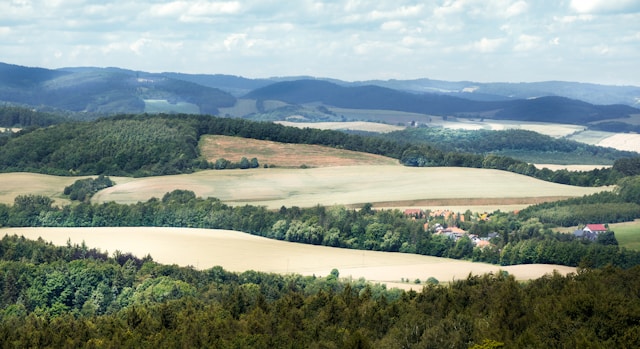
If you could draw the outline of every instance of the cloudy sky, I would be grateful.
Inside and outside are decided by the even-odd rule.
[[[0,5],[0,62],[51,68],[74,66],[111,66],[155,72],[217,73],[238,75],[252,78],[278,76],[307,75],[347,80],[432,78],[445,80],[504,81],[510,82],[560,80],[640,86],[640,0],[447,0],[425,1],[399,0],[286,0],[249,0],[227,1],[196,0],[1,0]]]

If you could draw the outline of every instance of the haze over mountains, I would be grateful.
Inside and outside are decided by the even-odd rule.
[[[570,82],[500,83],[451,82],[425,79],[349,82],[332,79],[323,79],[308,77],[286,77],[263,79],[252,79],[227,75],[199,75],[175,73],[152,73],[115,68],[64,68],[53,70],[0,63],[0,102],[69,111],[100,114],[155,112],[175,112],[209,114],[260,119],[283,119],[304,109],[309,114],[327,114],[317,119],[329,118],[333,113],[326,107],[407,112],[429,115],[475,117],[582,124],[615,119],[619,122],[632,115],[640,113],[640,86],[610,86]]]

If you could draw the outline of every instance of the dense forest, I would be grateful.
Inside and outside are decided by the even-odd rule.
[[[192,191],[178,190],[165,194],[161,199],[153,198],[145,202],[128,205],[113,202],[94,204],[87,201],[59,207],[49,197],[29,195],[16,197],[13,205],[0,204],[0,226],[21,227],[43,226],[66,227],[130,226],[187,227],[236,230],[275,239],[301,243],[356,249],[401,252],[486,262],[504,265],[543,263],[575,266],[602,267],[609,264],[625,268],[640,265],[640,252],[632,251],[618,246],[614,233],[604,234],[594,242],[577,238],[570,234],[553,232],[553,228],[559,225],[583,224],[597,221],[608,222],[629,221],[640,217],[640,177],[632,177],[622,185],[621,193],[605,193],[548,204],[533,206],[517,214],[513,212],[494,212],[489,219],[483,219],[469,211],[445,217],[426,214],[417,220],[398,210],[373,210],[370,203],[359,209],[351,209],[341,206],[303,208],[282,206],[277,212],[250,205],[231,207],[214,198],[198,198]],[[457,240],[435,232],[436,223],[442,226],[457,226],[490,242],[491,246],[477,247],[468,236]]]
[[[586,172],[554,171],[536,168],[527,162],[500,155],[441,150],[437,147],[429,144],[416,144],[400,141],[349,134],[337,131],[287,127],[272,123],[206,116],[182,115],[123,115],[100,119],[92,122],[70,122],[39,129],[27,129],[10,136],[1,137],[3,145],[0,149],[0,172],[26,171],[62,175],[99,175],[143,176],[188,173],[200,169],[215,168],[215,164],[207,161],[199,155],[198,142],[201,136],[207,134],[235,136],[288,143],[315,144],[382,155],[398,159],[406,166],[450,166],[501,169],[559,183],[584,186],[614,185],[623,176],[640,174],[640,157],[616,159],[612,168],[598,169]],[[625,173],[619,170],[620,161],[625,162]]]
[[[23,238],[6,236],[0,240],[0,342],[5,348],[40,347],[83,347],[92,348],[133,347],[284,348],[499,348],[528,347],[633,348],[640,340],[640,268],[580,269],[578,273],[565,276],[554,274],[522,284],[506,273],[476,275],[444,285],[429,284],[419,291],[387,290],[384,286],[367,284],[365,280],[347,281],[339,279],[339,269],[324,277],[268,274],[258,272],[230,273],[218,267],[200,271],[191,268],[156,264],[150,256],[141,258],[117,251],[112,256],[84,245],[53,246],[43,241],[30,241]]]

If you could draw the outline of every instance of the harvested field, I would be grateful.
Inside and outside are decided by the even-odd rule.
[[[569,171],[590,171],[595,169],[610,168],[612,165],[568,165],[548,164],[533,164],[537,169],[547,168],[554,171],[558,170],[565,169]]]
[[[87,177],[70,177],[54,176],[39,174],[18,172],[20,173],[0,173],[0,203],[13,204],[15,197],[21,195],[26,195],[30,194],[47,196],[55,200],[56,204],[62,204],[70,202],[63,196],[64,187],[72,185],[76,180]]]
[[[305,169],[286,169],[278,168],[243,170],[213,170],[184,175],[138,178],[133,178],[126,182],[98,192],[94,197],[94,202],[108,202],[133,203],[147,200],[153,197],[160,198],[167,192],[177,189],[193,190],[200,197],[216,197],[231,205],[261,205],[275,209],[285,206],[311,207],[318,204],[327,206],[337,204],[345,205],[366,203],[390,205],[405,206],[408,201],[422,202],[426,200],[455,199],[458,207],[465,204],[478,205],[478,199],[485,205],[504,204],[506,200],[526,198],[519,203],[536,203],[540,198],[581,196],[610,189],[577,187],[546,182],[525,176],[499,170],[461,168],[419,168],[399,166],[346,166]]]
[[[597,143],[598,146],[614,148],[619,150],[634,151],[640,153],[640,134],[626,134],[618,133],[620,134],[615,134],[607,138],[603,139]]]
[[[211,135],[202,137],[200,144],[201,153],[209,162],[214,162],[218,159],[223,158],[233,162],[239,162],[242,157],[251,158],[257,158],[261,165],[267,164],[270,166],[274,165],[278,167],[300,167],[304,165],[308,167],[343,166],[368,165],[398,165],[398,161],[391,158],[372,154],[338,149],[316,145],[292,144],[258,140],[236,137]]]
[[[424,282],[428,277],[434,277],[442,282],[465,278],[471,273],[475,275],[498,272],[503,269],[521,280],[535,279],[556,270],[562,274],[576,272],[575,268],[553,265],[526,265],[502,267],[488,264],[409,254],[342,249],[293,243],[268,239],[234,231],[179,228],[159,228],[141,227],[137,228],[13,228],[0,230],[0,234],[21,235],[33,240],[40,237],[57,245],[66,245],[67,241],[76,244],[86,243],[87,247],[94,247],[112,253],[116,251],[132,253],[140,257],[150,254],[156,262],[206,269],[215,266],[221,266],[227,270],[238,272],[249,270],[284,274],[295,273],[305,275],[327,276],[333,268],[339,269],[341,277],[364,278],[373,282],[386,283],[392,286],[421,288],[421,286],[400,283],[402,278],[410,280],[420,279]]]
[[[349,122],[330,122],[308,123],[300,122],[276,121],[275,123],[287,126],[301,128],[313,128],[327,130],[357,131],[361,131],[382,133],[386,133],[405,129],[407,127],[379,123],[359,121]]]

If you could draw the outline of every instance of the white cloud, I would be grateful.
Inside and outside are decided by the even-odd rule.
[[[514,48],[515,51],[528,51],[536,49],[540,47],[542,42],[543,41],[541,37],[537,36],[523,34],[518,37],[516,44]]]
[[[640,11],[640,2],[636,0],[571,0],[570,7],[575,11],[579,13],[588,13],[592,14],[603,13],[636,12]]]
[[[473,43],[469,46],[467,48],[471,50],[476,51],[483,53],[487,53],[494,52],[505,42],[505,38],[497,38],[491,39],[484,37],[479,40]]]

